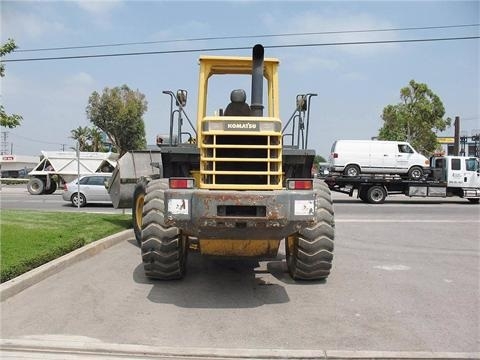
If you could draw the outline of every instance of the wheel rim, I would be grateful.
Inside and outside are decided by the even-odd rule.
[[[135,215],[136,225],[138,229],[141,229],[142,227],[143,211],[144,201],[145,199],[144,194],[142,194],[138,196],[136,200],[135,211]]]
[[[412,178],[416,179],[420,178],[422,174],[420,170],[418,169],[414,169],[413,171],[412,169],[411,176]]]
[[[347,175],[350,176],[357,176],[358,174],[358,172],[356,168],[352,167],[351,167],[347,169]]]
[[[78,205],[82,206],[84,204],[84,200],[82,195],[81,194],[79,198],[78,195],[74,195],[73,198],[73,202],[75,206],[79,206]]]
[[[30,183],[30,188],[34,191],[39,191],[40,187],[40,183],[36,181],[34,181]]]
[[[371,197],[372,201],[377,202],[381,201],[382,200],[384,195],[382,190],[380,189],[375,189],[371,191]]]

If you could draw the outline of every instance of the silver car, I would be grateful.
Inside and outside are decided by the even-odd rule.
[[[109,180],[111,176],[103,174],[92,174],[80,177],[80,191],[79,193],[78,179],[65,184],[63,188],[64,191],[62,196],[65,201],[70,201],[73,206],[85,207],[87,203],[107,203],[112,204],[111,199],[106,189],[105,185]]]

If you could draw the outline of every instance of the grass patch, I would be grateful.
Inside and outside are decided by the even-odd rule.
[[[131,227],[131,219],[130,215],[114,214],[104,214],[26,211],[2,209],[0,220],[0,282],[4,282],[87,244]]]

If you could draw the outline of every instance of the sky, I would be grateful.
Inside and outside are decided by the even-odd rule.
[[[265,46],[265,56],[279,58],[280,110],[282,119],[285,123],[294,111],[296,94],[318,93],[312,100],[308,146],[327,159],[334,141],[340,139],[369,139],[376,136],[383,123],[381,116],[384,106],[400,103],[400,89],[408,85],[410,80],[427,84],[442,100],[448,117],[460,116],[462,133],[468,135],[480,128],[479,88],[480,82],[480,39],[465,40],[355,45],[340,45],[297,47],[273,47],[281,45],[322,44],[479,36],[480,28],[475,26],[409,30],[391,30],[480,24],[480,1],[127,1],[1,1],[1,43],[12,37],[20,50],[6,56],[5,60],[82,55],[241,47],[250,48],[259,43]],[[18,155],[39,155],[41,151],[69,150],[75,145],[70,131],[80,126],[91,126],[85,111],[91,92],[126,84],[146,95],[148,109],[144,116],[147,144],[154,144],[156,135],[168,133],[170,99],[161,91],[183,89],[188,90],[187,114],[194,123],[196,118],[199,55],[218,55],[251,56],[251,49],[220,51],[199,51],[146,55],[39,61],[6,62],[6,76],[1,79],[1,101],[8,114],[15,113],[23,116],[21,127],[1,130],[8,133],[6,149]],[[22,50],[143,42],[157,42],[152,44],[35,51]],[[238,88],[237,84],[225,84],[225,107],[228,102],[230,89]],[[184,41],[188,39],[224,37],[228,39]],[[453,127],[438,135],[453,136]],[[303,34],[309,35],[277,36],[283,34]],[[362,32],[357,30],[390,30]]]

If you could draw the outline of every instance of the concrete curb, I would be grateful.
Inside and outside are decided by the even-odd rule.
[[[93,242],[45,264],[4,283],[0,284],[0,303],[26,289],[31,286],[51,276],[76,263],[92,256],[110,247],[128,239],[134,236],[132,228]]]
[[[91,339],[74,341],[60,338],[60,339],[39,340],[25,339],[0,339],[0,354],[5,357],[31,353],[36,355],[35,359],[56,359],[67,354],[69,359],[98,359],[122,359],[213,359],[231,360],[246,359],[385,359],[432,359],[436,360],[445,359],[478,359],[480,353],[459,352],[383,351],[349,351],[327,350],[258,349],[203,348],[178,348],[157,346],[126,344],[113,344],[105,343]]]

